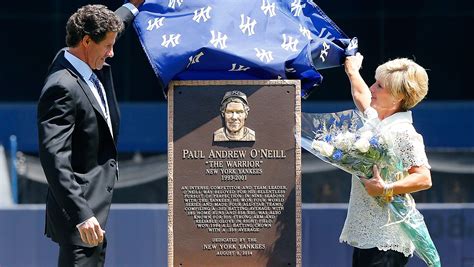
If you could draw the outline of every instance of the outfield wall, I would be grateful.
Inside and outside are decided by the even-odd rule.
[[[167,206],[163,204],[145,204],[135,205],[113,204],[106,232],[108,240],[107,258],[106,266],[121,267],[155,267],[167,266]],[[32,267],[55,266],[57,257],[57,246],[49,240],[43,236],[44,222],[44,205],[22,205],[11,208],[0,207],[0,267]],[[303,267],[329,267],[350,266],[352,250],[349,246],[338,242],[339,234],[345,219],[347,204],[303,204]],[[440,254],[444,267],[474,266],[474,204],[421,204],[417,206],[424,215],[429,229]],[[418,259],[412,259],[409,267],[426,266]]]

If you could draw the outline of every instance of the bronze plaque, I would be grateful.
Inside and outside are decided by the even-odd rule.
[[[300,136],[300,82],[291,80],[254,81],[177,81],[170,83],[168,95],[168,161],[169,166],[168,191],[169,214],[168,265],[177,267],[248,266],[260,267],[301,266],[301,150],[295,136]]]

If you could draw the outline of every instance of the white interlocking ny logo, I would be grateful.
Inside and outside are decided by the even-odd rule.
[[[210,17],[210,12],[212,8],[211,6],[207,6],[207,8],[202,8],[199,10],[195,10],[194,13],[193,20],[199,23],[202,18],[204,23],[205,22],[212,17]]]
[[[164,25],[163,24],[164,17],[160,17],[162,18],[156,18],[148,20],[148,25],[147,30],[150,31],[154,29],[154,28],[157,29]]]
[[[320,54],[320,59],[321,57],[322,62],[325,62],[326,58],[328,54],[328,49],[329,51],[330,47],[326,42],[323,42],[323,49]]]
[[[215,30],[211,30],[212,38],[210,41],[210,42],[213,46],[217,48],[219,45],[219,48],[223,49],[227,47],[226,45],[227,35],[225,34],[220,33],[222,32],[217,32],[217,37],[216,35],[214,31]]]
[[[176,7],[176,5],[181,6],[181,5],[183,2],[183,0],[169,0],[168,8],[169,7],[175,9]]]
[[[257,51],[256,56],[263,62],[265,59],[266,63],[268,63],[273,60],[272,53],[272,51],[267,51],[263,49],[255,48],[256,53]]]
[[[250,69],[250,67],[246,67],[242,65],[239,65],[238,69],[237,67],[236,69],[237,64],[236,63],[232,63],[232,69],[231,69],[227,71],[246,71]]]
[[[291,36],[288,36],[288,39],[286,35],[287,34],[283,34],[283,42],[281,46],[284,49],[288,51],[290,50],[294,52],[298,51],[297,50],[296,47],[299,41],[295,38]]]
[[[239,27],[244,35],[247,31],[248,36],[255,34],[254,28],[257,22],[254,18],[253,21],[251,18],[247,16],[245,20],[244,15],[245,14],[241,14],[241,23]]]
[[[168,46],[171,44],[173,48],[174,47],[179,44],[179,39],[181,35],[179,34],[169,34],[168,37],[165,33],[165,35],[162,35],[163,41],[161,44],[161,46],[168,48]]]
[[[205,54],[201,51],[200,53],[194,56],[190,56],[189,58],[189,62],[186,68],[188,68],[190,65],[195,64],[200,62],[200,58]]]
[[[357,38],[353,38],[352,40],[351,38],[349,45],[348,44],[347,50],[351,50],[357,48],[358,46],[358,40]]]
[[[302,10],[302,8],[304,8],[306,4],[301,5],[300,0],[294,0],[291,4],[291,12],[292,12],[294,16],[299,16],[301,14]]]
[[[268,14],[271,18],[272,17],[276,15],[275,10],[275,4],[274,2],[270,4],[269,1],[270,0],[262,0],[262,4],[261,9],[264,13],[266,16],[268,12]]]
[[[307,28],[300,24],[299,25],[299,29],[300,33],[304,36],[309,40],[312,40],[311,33]]]
[[[326,28],[322,28],[320,32],[319,33],[318,37],[323,39],[327,39],[327,40],[331,41],[335,40],[335,36],[334,38],[332,35]]]

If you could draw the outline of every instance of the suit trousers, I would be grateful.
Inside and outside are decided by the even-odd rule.
[[[354,248],[353,255],[353,259],[352,266],[355,267],[401,267],[406,266],[409,258],[402,253],[393,250],[383,251],[377,248],[365,249]]]
[[[69,244],[60,244],[59,247],[58,267],[85,267],[83,266],[92,267],[100,267],[104,266],[105,262],[105,256],[106,252],[107,242],[106,238],[104,236],[104,242],[95,247],[85,247]]]

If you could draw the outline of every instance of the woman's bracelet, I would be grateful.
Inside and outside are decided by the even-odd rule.
[[[386,183],[385,185],[384,183],[383,192],[383,196],[388,200],[390,200],[393,196],[393,183]]]

